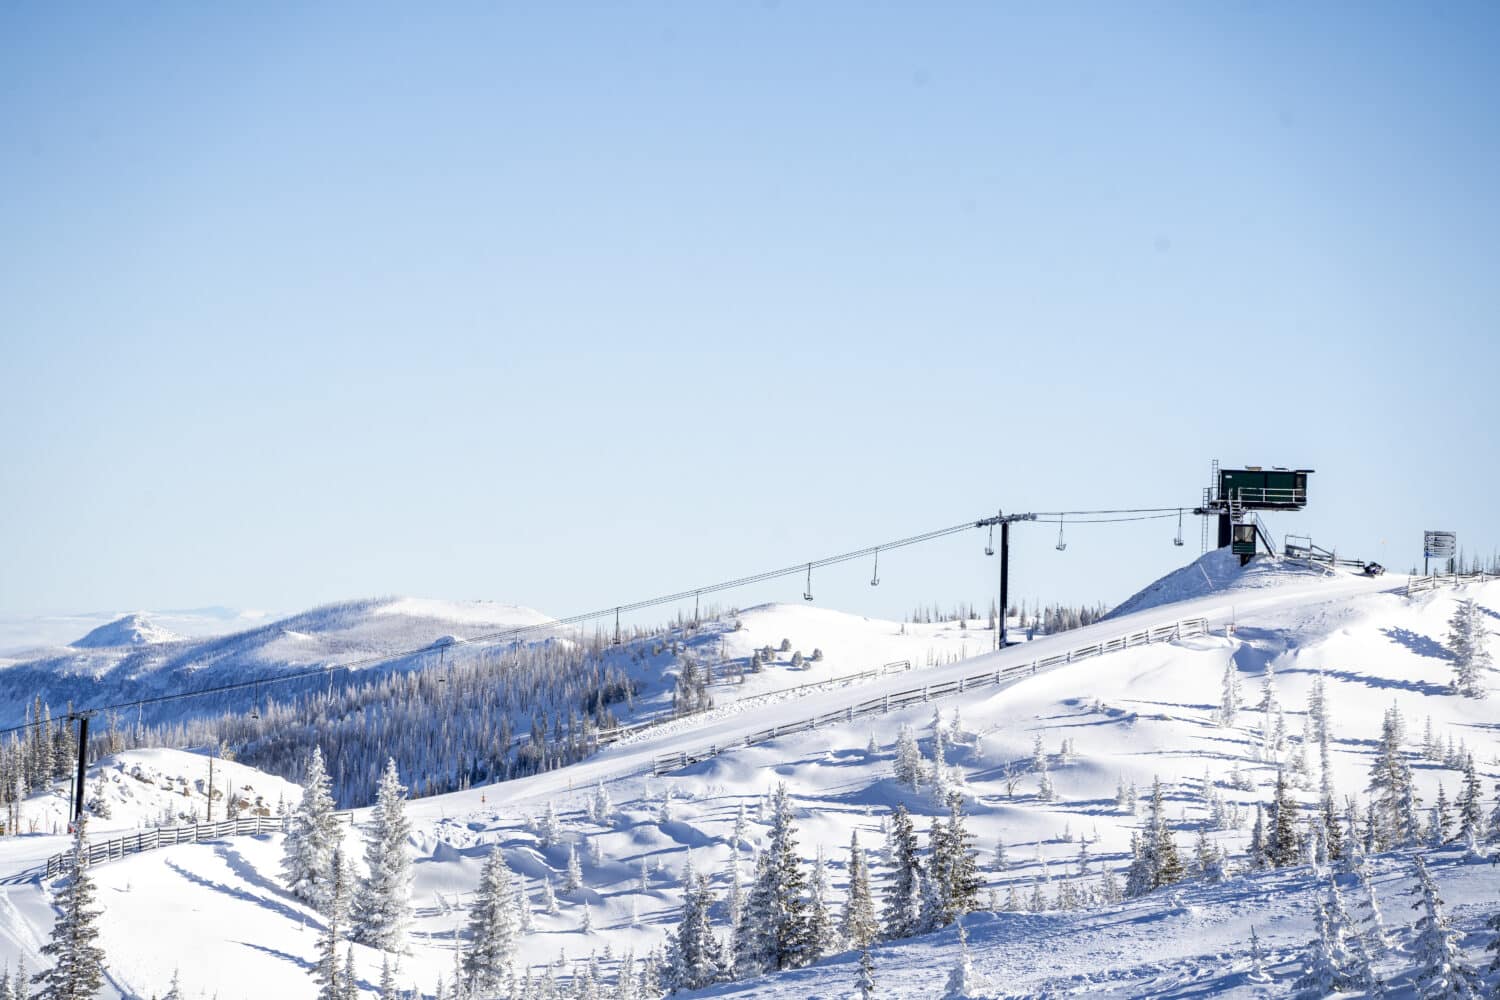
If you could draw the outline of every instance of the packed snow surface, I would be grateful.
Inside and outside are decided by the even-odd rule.
[[[681,913],[681,874],[689,856],[719,896],[712,915],[721,934],[732,864],[747,881],[768,829],[762,803],[775,783],[785,782],[796,806],[799,848],[806,859],[825,849],[837,908],[847,887],[847,844],[855,831],[871,859],[877,897],[890,868],[881,858],[882,819],[897,802],[908,805],[921,835],[942,810],[927,788],[910,789],[892,777],[899,728],[909,725],[930,757],[936,721],[952,732],[948,754],[978,846],[983,877],[1000,910],[966,918],[974,970],[1001,996],[1240,997],[1287,995],[1312,928],[1311,901],[1328,879],[1302,867],[1233,878],[1216,886],[1196,880],[1134,900],[1069,912],[1017,912],[1008,899],[1098,877],[1080,875],[1085,840],[1091,872],[1123,867],[1142,816],[1116,804],[1117,788],[1162,782],[1179,848],[1186,856],[1207,818],[1204,780],[1239,818],[1206,836],[1242,859],[1255,806],[1268,801],[1277,763],[1261,754],[1264,717],[1253,708],[1268,679],[1285,711],[1290,740],[1279,764],[1294,770],[1309,690],[1321,675],[1332,707],[1330,777],[1338,794],[1363,794],[1382,714],[1394,704],[1404,716],[1419,795],[1430,804],[1441,781],[1452,799],[1459,773],[1417,752],[1428,718],[1437,742],[1462,744],[1477,761],[1489,811],[1500,767],[1496,701],[1463,699],[1450,691],[1451,663],[1442,645],[1456,597],[1473,597],[1493,616],[1500,605],[1500,582],[1404,595],[1398,579],[1315,573],[1272,562],[1229,573],[1211,560],[1185,568],[1108,621],[1012,649],[984,653],[986,636],[953,626],[928,634],[813,608],[770,606],[743,613],[740,630],[722,633],[727,654],[791,638],[804,652],[825,651],[809,678],[830,680],[795,693],[776,693],[797,675],[788,671],[717,680],[715,711],[654,730],[571,766],[519,780],[412,802],[416,921],[398,979],[430,993],[439,975],[449,979],[485,854],[499,844],[537,908],[520,955],[536,974],[549,962],[633,951],[639,956],[662,941]],[[97,866],[112,996],[150,996],[178,971],[191,996],[202,990],[224,997],[312,996],[311,964],[322,919],[289,895],[279,881],[280,834],[163,849]],[[1081,660],[1023,681],[736,749],[662,777],[649,774],[654,755],[693,749],[879,696],[1016,664],[1151,625],[1205,616],[1214,634]],[[34,869],[67,840],[40,833],[0,843],[0,949],[36,968],[54,913]],[[872,948],[880,996],[937,999],[959,951],[953,927]],[[1431,864],[1474,961],[1500,893],[1500,870],[1453,849],[1430,852]],[[808,999],[852,996],[856,956],[842,952],[803,970],[711,988],[702,995]],[[187,779],[189,800],[205,760],[193,754],[161,759],[149,784],[129,776],[134,754],[95,766],[113,786],[151,785],[149,802],[111,801],[116,815],[144,821]],[[1376,891],[1393,932],[1409,924],[1410,857],[1392,853],[1371,859]],[[1226,667],[1242,682],[1247,706],[1232,726],[1216,717]],[[1397,950],[1380,964],[1395,997],[1408,995],[1409,957]],[[359,945],[353,950],[366,997],[379,979],[381,954]],[[841,673],[904,660],[913,665],[847,687],[831,681]],[[1247,937],[1253,926],[1265,949],[1269,984],[1251,982]],[[267,776],[236,773],[232,779],[264,800],[284,792]],[[532,823],[551,805],[561,815],[561,837],[545,845]],[[603,821],[590,820],[586,804],[601,781],[615,804]],[[561,891],[571,844],[582,858],[583,888]],[[1057,798],[1040,800],[1037,741]],[[541,912],[542,883],[549,878],[558,893],[558,913]],[[734,842],[735,819],[744,806],[750,844]],[[347,850],[359,856],[361,826],[347,830]],[[1297,795],[1313,802],[1315,779]]]

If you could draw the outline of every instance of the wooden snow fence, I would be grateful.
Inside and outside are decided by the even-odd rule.
[[[722,744],[708,744],[693,750],[661,754],[654,757],[652,774],[662,775],[711,758],[727,750],[752,746],[774,739],[868,716],[883,714],[917,703],[959,695],[977,688],[1007,685],[1023,678],[1081,660],[1137,646],[1207,635],[1207,619],[1198,617],[1150,628],[1013,666],[978,673],[951,681],[917,687],[858,702],[845,708],[802,720],[774,726]]]
[[[1480,572],[1467,574],[1439,574],[1409,577],[1406,592],[1407,596],[1420,592],[1437,588],[1441,586],[1456,586],[1468,583],[1482,582],[1497,578],[1492,574]]]
[[[200,823],[176,827],[161,827],[100,841],[89,841],[87,862],[91,865],[165,847],[181,844],[219,840],[231,836],[250,836],[285,831],[288,816],[275,817],[257,815],[210,823]],[[74,864],[74,852],[70,850],[48,857],[42,877],[51,879],[71,871]],[[353,812],[336,813],[340,820],[353,824]]]

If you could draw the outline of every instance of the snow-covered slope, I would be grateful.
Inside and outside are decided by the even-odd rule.
[[[732,651],[789,644],[824,659],[795,671],[783,657],[763,674],[718,681],[716,712],[656,730],[558,771],[411,803],[417,920],[398,980],[430,990],[453,967],[455,932],[466,925],[482,857],[499,844],[538,905],[544,878],[560,889],[571,844],[583,859],[584,887],[560,896],[557,914],[538,912],[520,953],[534,975],[561,953],[571,960],[657,945],[680,915],[680,878],[689,854],[720,897],[712,912],[721,934],[732,862],[749,878],[753,851],[734,842],[735,814],[745,806],[753,844],[766,842],[761,803],[772,784],[785,781],[794,801],[803,856],[826,850],[836,904],[846,891],[848,838],[857,831],[881,883],[890,870],[879,858],[882,818],[898,801],[913,810],[921,834],[941,809],[928,789],[908,789],[892,777],[899,727],[911,726],[930,756],[935,709],[954,734],[946,759],[956,768],[987,883],[1002,911],[969,919],[974,966],[1004,995],[1227,996],[1285,995],[1295,974],[1292,959],[1311,934],[1311,894],[1326,881],[1299,867],[1072,913],[1011,911],[1011,888],[1024,899],[1040,881],[1049,900],[1065,880],[1078,887],[1085,838],[1092,872],[1123,865],[1141,816],[1116,804],[1116,789],[1161,780],[1179,847],[1187,854],[1208,816],[1204,781],[1239,822],[1205,835],[1233,854],[1243,852],[1254,805],[1267,802],[1277,763],[1261,754],[1263,715],[1247,710],[1229,727],[1216,720],[1223,674],[1231,667],[1253,705],[1271,669],[1291,740],[1278,762],[1295,768],[1308,693],[1321,675],[1332,707],[1330,778],[1338,793],[1362,795],[1382,714],[1394,704],[1405,717],[1418,792],[1430,804],[1441,781],[1452,799],[1458,772],[1417,752],[1428,717],[1437,741],[1465,745],[1477,761],[1490,809],[1500,764],[1494,697],[1478,702],[1450,693],[1451,664],[1440,646],[1457,596],[1472,596],[1493,614],[1500,605],[1500,582],[1404,597],[1395,579],[1310,575],[1276,564],[1253,566],[1195,594],[1181,577],[1118,618],[1017,649],[981,654],[986,636],[953,626],[929,634],[813,609],[770,606],[743,613],[740,628],[713,637]],[[311,995],[308,971],[321,921],[278,885],[279,836],[171,848],[101,865],[96,871],[107,906],[102,939],[111,956],[115,995],[150,995],[179,967],[186,986],[222,996]],[[648,773],[652,757],[835,709],[882,694],[1021,662],[1154,623],[1200,615],[1208,617],[1215,635],[1136,648],[1063,666],[1020,683],[736,749],[662,778]],[[937,998],[958,949],[954,929],[874,949],[880,996]],[[1431,854],[1440,884],[1476,958],[1482,919],[1500,899],[1500,869],[1468,863],[1452,848]],[[802,998],[852,995],[853,957],[844,953],[797,972],[713,988],[707,995]],[[51,920],[44,886],[0,885],[0,936],[32,963]],[[1409,923],[1410,858],[1392,854],[1374,860],[1376,891],[1393,929]],[[822,679],[905,657],[920,663],[850,688],[829,683],[795,694],[772,694],[803,678]],[[0,841],[0,874],[22,870],[62,847],[60,836]],[[1262,987],[1247,980],[1249,927],[1264,941],[1272,983]],[[546,847],[526,821],[552,805],[562,815],[563,837]],[[597,781],[606,781],[616,807],[604,823],[589,820],[585,802]],[[378,978],[381,955],[358,945],[354,955],[368,996]],[[1411,960],[1398,951],[1380,966],[1399,994]],[[1042,802],[1033,746],[1039,738],[1056,799]],[[1319,764],[1314,753],[1302,799],[1311,802]],[[1189,599],[1155,604],[1174,591]],[[1008,864],[993,863],[1002,842]]]

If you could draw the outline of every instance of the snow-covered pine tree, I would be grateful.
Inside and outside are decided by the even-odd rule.
[[[868,863],[864,852],[859,843],[857,829],[851,833],[849,872],[849,887],[840,925],[841,934],[849,945],[864,949],[878,937],[879,929],[869,882]]]
[[[372,947],[388,952],[403,953],[407,947],[406,936],[411,917],[412,868],[404,846],[412,829],[405,813],[405,788],[400,782],[394,758],[389,758],[378,787],[376,804],[372,812],[365,855],[369,873],[359,884],[353,907],[352,924],[355,939]]]
[[[833,917],[824,849],[820,844],[809,881],[810,895],[807,911],[807,949],[806,960],[809,964],[817,961],[825,955],[836,953],[843,950],[842,935]]]
[[[1297,804],[1292,795],[1283,769],[1278,769],[1273,800],[1271,806],[1270,828],[1267,832],[1265,848],[1269,863],[1274,867],[1285,867],[1298,864],[1302,855],[1296,820]]]
[[[540,846],[544,849],[549,848],[558,842],[561,832],[561,825],[554,803],[548,800],[543,816],[537,821],[535,830]]]
[[[1452,657],[1454,676],[1452,684],[1454,691],[1468,698],[1483,698],[1486,694],[1486,686],[1483,675],[1490,665],[1488,652],[1485,646],[1485,626],[1476,602],[1471,598],[1459,602],[1449,623],[1448,647]]]
[[[96,921],[103,911],[95,908],[96,890],[88,864],[87,813],[81,813],[76,824],[73,851],[73,873],[58,893],[56,904],[59,912],[49,940],[39,951],[53,960],[53,966],[37,974],[33,980],[43,986],[37,1000],[92,1000],[102,988],[106,954],[97,942],[99,932]],[[26,983],[23,966],[17,977],[16,994],[24,995]]]
[[[885,937],[889,939],[904,938],[916,933],[920,925],[921,911],[921,885],[922,866],[918,856],[918,845],[916,833],[909,814],[904,805],[898,804],[893,811],[890,824],[891,864],[895,869],[885,889],[883,920]]]
[[[778,784],[773,795],[771,825],[766,849],[757,859],[756,877],[747,906],[747,922],[754,932],[740,935],[736,965],[754,971],[794,968],[807,964],[810,951],[807,914],[806,879],[796,848],[796,830],[790,797],[784,782]]]
[[[1181,881],[1185,874],[1172,833],[1165,817],[1164,802],[1160,781],[1158,777],[1153,779],[1152,791],[1149,806],[1146,837],[1149,842],[1152,862],[1152,889]]]
[[[399,1000],[398,990],[388,951],[382,955],[381,977],[378,988],[378,1000]]]
[[[1360,900],[1362,917],[1367,925],[1360,935],[1368,951],[1375,956],[1384,955],[1390,948],[1390,941],[1385,928],[1383,917],[1373,883],[1369,876],[1368,866],[1364,864],[1362,859],[1357,871],[1361,891]]]
[[[590,819],[597,824],[606,825],[610,822],[613,812],[613,804],[609,793],[602,782],[598,782],[590,802]]]
[[[973,1000],[991,995],[991,984],[974,969],[968,945],[967,933],[960,919],[957,924],[960,950],[959,958],[950,972],[942,1000]]]
[[[354,957],[353,945],[349,944],[346,950],[345,960],[341,979],[342,983],[341,1000],[359,1000],[359,986]]]
[[[1458,811],[1458,823],[1457,838],[1466,841],[1472,837],[1477,840],[1483,833],[1482,787],[1477,775],[1475,764],[1472,754],[1466,754],[1462,765],[1462,777],[1459,796],[1457,801]]]
[[[1317,936],[1309,942],[1303,958],[1303,975],[1293,984],[1298,1000],[1321,1000],[1336,992],[1342,992],[1350,983],[1348,973],[1349,957],[1331,926],[1326,905],[1320,901],[1315,903],[1314,913]]]
[[[565,872],[564,891],[569,893],[576,892],[582,888],[583,882],[582,870],[577,851],[576,843],[570,843],[568,859]]]
[[[1243,700],[1237,667],[1232,656],[1224,669],[1221,687],[1221,701],[1219,713],[1219,724],[1230,728],[1235,725]]]
[[[867,946],[861,948],[858,966],[859,971],[856,982],[860,1000],[873,1000],[877,995],[877,986],[874,976],[874,965]]]
[[[627,948],[621,956],[616,972],[614,1000],[640,1000],[639,986],[633,949]]]
[[[1415,977],[1424,1000],[1472,1000],[1477,997],[1480,986],[1476,972],[1464,962],[1460,941],[1461,935],[1450,927],[1443,910],[1443,902],[1422,857],[1418,855],[1414,858],[1418,882],[1409,894],[1418,897],[1412,908],[1418,911],[1411,951],[1417,971]]]
[[[514,909],[514,890],[511,871],[506,863],[501,847],[497,844],[492,849],[483,866],[476,899],[470,914],[468,949],[464,957],[463,966],[468,991],[480,995],[496,992],[509,974],[516,951],[518,923]]]
[[[1247,978],[1253,983],[1267,983],[1271,978],[1266,972],[1264,966],[1264,954],[1255,929],[1252,925],[1250,941],[1250,959],[1251,967]]]
[[[898,731],[893,769],[895,779],[912,790],[917,790],[922,780],[924,768],[923,758],[914,734],[909,725],[902,725]]]
[[[973,836],[967,832],[962,797],[955,793],[948,799],[949,821],[941,827],[934,825],[936,841],[933,845],[931,864],[935,893],[939,902],[938,925],[944,926],[961,916],[978,908],[981,883],[972,846]]]
[[[1378,851],[1413,843],[1416,837],[1413,820],[1417,802],[1412,786],[1412,774],[1401,747],[1403,724],[1398,709],[1393,705],[1384,715],[1381,734],[1371,765],[1367,790],[1370,795],[1371,814],[1374,822],[1371,832],[1374,850]]]
[[[289,817],[283,848],[282,874],[291,892],[326,916],[331,912],[334,871],[333,857],[341,839],[341,833],[330,790],[331,782],[325,768],[320,748],[314,745],[308,759],[302,800]]]
[[[329,862],[330,874],[327,886],[327,908],[324,913],[325,926],[318,945],[318,958],[312,970],[312,975],[319,985],[317,1000],[344,1000],[347,993],[345,978],[340,968],[338,951],[346,930],[349,901],[348,865],[340,847],[334,846]]]
[[[1148,840],[1142,837],[1138,831],[1132,831],[1130,847],[1131,851],[1131,861],[1127,869],[1124,892],[1127,897],[1138,897],[1150,892],[1154,886],[1155,860]]]
[[[740,801],[737,810],[733,836],[733,844],[735,851],[752,848],[748,835],[748,823],[744,803]]]
[[[1433,806],[1427,832],[1428,842],[1434,847],[1440,847],[1447,843],[1451,837],[1452,819],[1447,798],[1441,780],[1438,784],[1437,797]]]
[[[696,873],[689,851],[683,874],[683,912],[677,929],[669,941],[665,977],[665,984],[670,992],[701,989],[718,981],[723,974],[720,945],[713,933],[709,912],[713,899],[706,879]]]

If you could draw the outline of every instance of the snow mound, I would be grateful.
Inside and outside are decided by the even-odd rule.
[[[1115,618],[1165,605],[1208,596],[1221,591],[1257,590],[1330,575],[1331,571],[1301,562],[1261,554],[1243,567],[1228,546],[1210,551],[1192,562],[1150,584],[1113,609],[1105,618]]]
[[[144,646],[176,641],[181,638],[175,633],[158,625],[142,613],[133,613],[94,629],[70,645],[76,648],[107,648]]]

